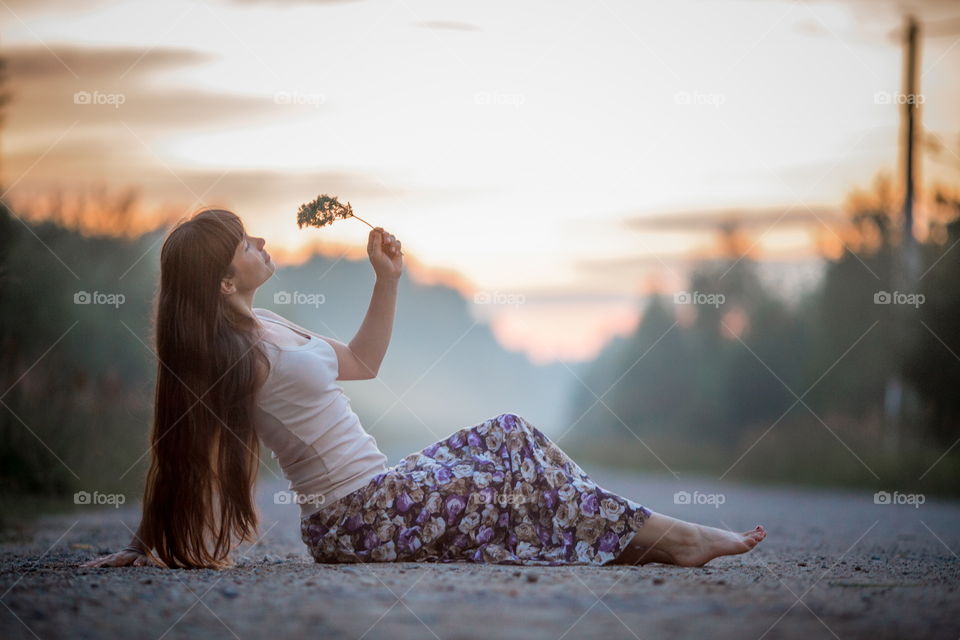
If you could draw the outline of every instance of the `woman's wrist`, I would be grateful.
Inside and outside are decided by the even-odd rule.
[[[146,552],[141,548],[137,545],[131,544],[123,548],[122,551],[129,551],[141,554],[142,555],[146,555]]]

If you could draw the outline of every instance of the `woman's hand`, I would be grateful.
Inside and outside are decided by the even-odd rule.
[[[159,566],[156,562],[151,559],[145,554],[138,552],[125,549],[115,553],[88,561],[79,565],[82,567],[111,567],[134,566]]]
[[[397,279],[401,276],[403,263],[402,258],[401,244],[393,235],[386,232],[379,226],[369,232],[367,249],[369,257],[378,278],[391,279]]]

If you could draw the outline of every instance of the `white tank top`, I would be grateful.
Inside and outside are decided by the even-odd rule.
[[[279,463],[293,495],[291,500],[300,503],[301,517],[307,517],[366,484],[376,475],[387,470],[387,458],[378,448],[375,438],[364,430],[346,395],[336,382],[339,372],[339,363],[333,347],[323,339],[312,335],[305,345],[284,347],[262,341],[271,365],[268,377],[257,393],[254,416],[257,433]],[[254,313],[262,320],[277,323],[297,331],[288,324],[270,317],[265,309],[253,308]],[[279,499],[288,499],[288,494]]]

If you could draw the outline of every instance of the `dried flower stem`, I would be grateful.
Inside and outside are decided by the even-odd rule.
[[[376,229],[373,225],[353,213],[352,207],[349,202],[343,204],[334,196],[322,194],[314,200],[299,207],[297,218],[298,225],[301,229],[305,224],[310,226],[321,227],[331,224],[335,219],[344,219],[350,217],[356,218],[371,228]]]

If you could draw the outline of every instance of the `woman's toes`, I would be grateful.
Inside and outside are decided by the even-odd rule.
[[[765,538],[767,532],[759,525],[758,528],[744,534],[745,539],[749,541],[751,545],[751,547],[754,546]]]
[[[762,535],[758,531],[755,530],[743,533],[742,538],[748,549],[751,549],[757,545],[762,539]]]

